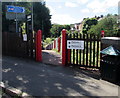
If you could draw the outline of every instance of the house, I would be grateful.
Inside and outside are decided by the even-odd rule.
[[[82,22],[73,24],[70,25],[72,31],[79,31],[80,32],[82,30],[83,26],[83,20]]]

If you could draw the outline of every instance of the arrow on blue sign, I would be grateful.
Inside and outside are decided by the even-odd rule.
[[[25,8],[23,7],[21,7],[9,5],[7,7],[7,12],[20,13],[24,13],[25,12]]]

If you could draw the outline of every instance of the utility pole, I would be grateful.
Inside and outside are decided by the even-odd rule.
[[[17,16],[17,12],[15,13],[16,15],[16,34],[18,31],[18,25]],[[17,5],[17,2],[14,4]]]
[[[33,1],[32,3],[32,34],[34,30],[34,28],[33,17]]]

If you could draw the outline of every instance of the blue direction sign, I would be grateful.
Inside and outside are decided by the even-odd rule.
[[[20,13],[24,13],[25,12],[25,8],[23,7],[21,7],[9,5],[7,7],[7,12]]]
[[[15,10],[15,6],[7,6],[7,12],[14,12]]]

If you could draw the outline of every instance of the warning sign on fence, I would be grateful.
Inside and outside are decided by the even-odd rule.
[[[79,49],[83,50],[84,48],[84,41],[82,40],[67,40],[67,49]]]

